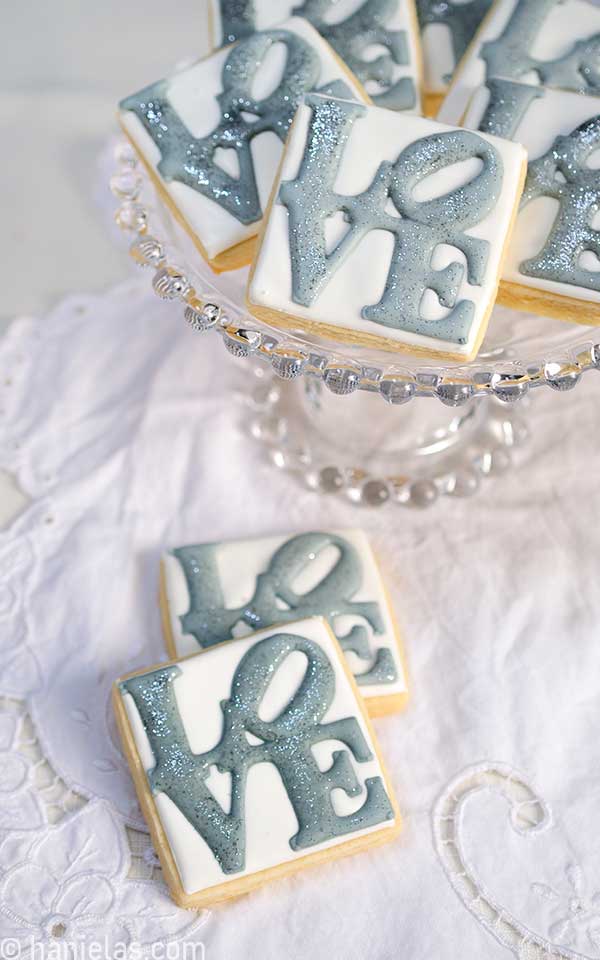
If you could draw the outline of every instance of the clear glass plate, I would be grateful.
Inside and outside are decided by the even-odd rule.
[[[116,169],[110,187],[120,202],[116,217],[120,226],[132,234],[131,253],[136,262],[151,269],[153,289],[164,299],[181,300],[183,316],[197,331],[219,333],[229,353],[248,360],[253,375],[248,388],[252,434],[264,443],[274,464],[297,473],[315,490],[343,493],[354,502],[378,505],[392,500],[405,505],[428,506],[442,494],[470,494],[478,488],[481,477],[507,468],[512,448],[527,435],[521,412],[512,409],[528,397],[532,389],[545,386],[559,392],[570,392],[589,371],[600,369],[600,328],[565,322],[496,306],[479,356],[469,364],[351,346],[271,327],[251,316],[244,305],[248,269],[215,275],[203,260],[189,237],[161,201],[130,147],[123,142],[116,150]],[[441,404],[411,404],[407,401],[435,397]]]

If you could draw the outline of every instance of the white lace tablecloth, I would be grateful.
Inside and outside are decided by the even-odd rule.
[[[598,729],[600,710],[600,573],[598,408],[600,379],[592,375],[570,396],[536,396],[532,411],[533,437],[520,470],[489,482],[476,499],[446,500],[428,513],[392,507],[363,512],[337,498],[320,498],[270,466],[239,424],[245,414],[234,394],[248,382],[245,364],[228,357],[215,336],[197,337],[181,322],[180,309],[155,300],[145,274],[102,297],[72,296],[42,320],[18,320],[0,343],[0,466],[16,474],[30,504],[0,537],[0,958],[23,956],[35,945],[107,943],[107,956],[117,957],[120,943],[143,955],[171,945],[171,956],[199,956],[202,943],[208,960],[311,958],[434,960],[488,958],[600,957],[600,787]],[[404,714],[375,722],[406,823],[400,842],[277,882],[203,916],[176,909],[166,897],[115,734],[109,699],[111,681],[121,673],[163,658],[156,593],[158,556],[166,543],[363,524],[375,543],[405,635],[413,701]]]

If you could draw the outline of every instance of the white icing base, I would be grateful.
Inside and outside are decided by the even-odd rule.
[[[338,816],[353,813],[364,804],[366,796],[365,779],[383,775],[368,728],[358,705],[355,692],[343,668],[339,650],[324,622],[318,617],[281,628],[273,628],[233,642],[223,644],[185,660],[178,664],[183,674],[174,683],[175,696],[191,750],[195,753],[203,753],[213,748],[220,741],[223,725],[220,701],[229,699],[233,675],[244,654],[260,640],[286,631],[312,640],[324,650],[334,669],[336,684],[335,697],[322,723],[355,716],[374,758],[364,763],[351,762],[363,787],[361,796],[350,798],[341,789],[332,793],[333,806]],[[315,851],[337,847],[351,839],[397,826],[395,819],[295,852],[288,843],[298,828],[296,817],[277,770],[272,764],[262,763],[253,767],[249,774],[246,793],[246,868],[240,873],[225,875],[205,842],[165,794],[155,795],[156,808],[176,863],[184,891],[191,895],[231,880],[236,880],[289,861],[297,860]],[[306,656],[294,652],[280,669],[270,686],[260,708],[260,717],[272,717],[297,689],[305,672]],[[133,698],[125,693],[123,699],[132,734],[144,769],[148,772],[154,765],[154,757]],[[230,777],[215,772],[208,783],[225,810],[230,808],[231,788]],[[331,740],[316,745],[312,748],[321,770],[330,768],[335,749],[347,749],[344,744]]]
[[[444,94],[448,88],[447,76],[452,76],[456,67],[452,43],[452,36],[451,31],[447,24],[441,23],[437,24],[428,24],[422,29],[421,36],[424,66],[425,89],[428,94]]]
[[[164,180],[157,169],[162,154],[133,111],[120,111],[121,122],[138,150],[155,174],[211,260],[240,243],[257,235],[262,221],[245,226],[216,202],[183,183]],[[216,97],[222,90],[222,71],[230,50],[224,49],[170,77],[168,94],[170,101],[194,137],[204,137],[214,130],[221,118]],[[306,20],[294,17],[281,27],[299,35],[318,52],[322,64],[318,87],[341,79],[349,86],[357,100],[364,102],[364,93],[360,85],[350,78],[329,46]],[[284,145],[274,133],[268,131],[254,137],[251,147],[262,210],[266,209]],[[273,49],[258,72],[253,88],[256,96],[266,95],[276,88],[281,79],[285,63],[285,47],[279,43]],[[222,152],[223,160],[228,163],[227,152]],[[228,168],[228,172],[236,173],[236,169]]]
[[[279,201],[273,204],[248,292],[249,303],[317,324],[327,324],[357,339],[366,334],[387,339],[392,347],[406,346],[467,357],[472,355],[495,295],[504,244],[517,200],[525,154],[521,147],[498,138],[480,135],[494,144],[503,158],[504,176],[501,197],[494,210],[480,223],[466,231],[468,235],[489,240],[491,245],[485,280],[481,286],[471,286],[464,277],[457,300],[470,299],[475,305],[475,318],[467,344],[460,344],[394,329],[362,318],[361,311],[364,306],[378,303],[383,293],[389,271],[394,240],[390,232],[382,230],[371,231],[340,267],[311,308],[302,307],[292,300],[292,285],[288,211]],[[355,195],[369,188],[382,161],[395,162],[404,148],[420,138],[454,129],[427,119],[400,115],[379,108],[369,107],[364,118],[356,121],[344,153],[335,187],[340,195]],[[426,178],[418,187],[418,200],[426,200],[455,189],[468,182],[479,171],[480,161],[473,159]],[[299,110],[289,139],[278,183],[296,179],[305,150],[312,111],[304,104]],[[425,320],[441,319],[451,311],[441,306],[436,296],[427,290],[420,309]],[[464,262],[464,255],[453,247],[440,244],[434,253],[432,266],[439,270],[452,261]]]
[[[375,635],[363,618],[351,616],[337,617],[335,625],[337,634],[346,635],[355,624],[367,627],[373,651],[383,648],[389,649],[396,667],[397,680],[393,683],[360,687],[361,693],[366,699],[407,693],[407,683],[396,636],[393,618],[374,556],[366,535],[360,530],[333,531],[354,546],[362,563],[363,580],[361,588],[352,599],[353,602],[373,601],[378,603],[384,624],[384,633]],[[276,550],[294,535],[288,535],[251,540],[226,542],[217,545],[217,563],[226,608],[237,609],[248,603],[254,594],[258,574],[264,572]],[[163,556],[163,566],[172,635],[177,657],[184,656],[198,651],[199,645],[194,637],[183,633],[180,619],[189,609],[190,603],[188,587],[180,561],[170,553]],[[324,577],[336,561],[339,551],[332,547],[321,552],[307,567],[306,573],[294,583],[294,589],[304,593]],[[369,665],[348,650],[346,657],[351,670],[361,672],[369,669]],[[251,628],[241,622],[235,629],[236,637],[251,633]]]
[[[554,223],[559,202],[549,197],[541,197],[525,205],[519,214],[503,271],[503,279],[523,286],[589,302],[600,303],[600,292],[568,284],[527,276],[518,269],[523,261],[538,255],[544,246]],[[582,123],[600,114],[600,98],[546,88],[543,95],[532,101],[518,127],[513,139],[521,143],[527,151],[530,162],[543,156],[551,147],[557,136],[569,134]],[[489,91],[483,86],[475,95],[466,114],[464,123],[467,128],[477,130],[483,118],[489,99]],[[593,270],[595,259],[592,255],[591,262],[583,264]]]
[[[409,65],[394,65],[393,74],[394,83],[405,77],[411,77],[414,82],[417,100],[414,108],[407,112],[421,114],[421,102],[420,49],[414,0],[396,0],[396,11],[387,24],[388,29],[406,31],[409,57]],[[291,17],[295,8],[300,5],[299,0],[254,0],[257,30],[268,29]],[[364,5],[365,0],[336,0],[335,11],[329,17],[329,23],[343,22]],[[223,35],[219,0],[209,0],[213,27],[213,43],[216,49],[229,41]],[[372,95],[379,93],[380,89],[376,83],[371,86],[367,85],[367,92]],[[368,50],[366,59],[374,57],[375,51],[370,55]],[[375,55],[380,55],[382,51],[377,50]]]
[[[480,54],[482,45],[498,38],[503,32],[520,0],[497,0],[491,11],[484,20],[460,65],[447,96],[438,113],[438,120],[451,124],[461,124],[471,99],[479,87],[484,84],[486,77],[486,64]],[[587,0],[563,0],[549,14],[529,54],[539,60],[554,60],[568,53],[576,42],[600,32],[600,8]],[[520,77],[522,82],[537,83],[537,77]]]

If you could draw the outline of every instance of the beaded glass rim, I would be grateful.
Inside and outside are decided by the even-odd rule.
[[[221,280],[209,269],[157,195],[150,180],[129,143],[123,139],[114,149],[116,168],[110,182],[111,191],[120,203],[114,218],[121,229],[133,235],[129,251],[136,264],[153,270],[152,287],[163,300],[181,300],[185,319],[198,332],[214,331],[221,336],[225,347],[235,357],[261,359],[284,381],[304,376],[318,378],[334,395],[343,396],[360,391],[375,393],[390,404],[401,405],[417,398],[433,398],[450,407],[458,407],[476,397],[494,397],[509,404],[522,399],[533,389],[544,386],[563,393],[576,387],[585,372],[600,369],[600,328],[550,320],[502,308],[504,329],[487,338],[477,359],[463,364],[420,359],[413,356],[330,344],[273,328],[252,317],[238,299],[220,288]]]

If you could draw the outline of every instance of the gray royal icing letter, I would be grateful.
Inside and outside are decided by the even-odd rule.
[[[394,65],[402,66],[410,63],[407,33],[402,30],[390,30],[387,25],[391,18],[397,13],[401,0],[367,0],[352,14],[343,21],[330,23],[327,15],[336,11],[336,0],[306,0],[292,12],[308,19],[330,43],[361,82],[365,84],[376,83],[384,92],[373,94],[372,99],[376,105],[396,110],[412,109],[416,103],[416,92],[413,80],[408,76],[394,82]],[[372,59],[365,56],[368,50],[377,46],[385,48],[385,53]]]
[[[233,638],[234,628],[240,621],[255,630],[316,615],[327,617],[333,629],[337,617],[348,615],[362,618],[376,635],[383,633],[384,626],[379,605],[375,602],[359,602],[352,599],[360,589],[363,577],[360,558],[354,546],[343,538],[329,533],[316,532],[299,535],[285,542],[272,556],[265,571],[258,574],[254,595],[242,608],[226,608],[217,565],[217,547],[210,544],[179,548],[173,552],[184,570],[190,601],[189,611],[180,618],[184,633],[194,636],[200,646],[205,648]],[[364,661],[372,661],[372,666],[355,677],[361,686],[394,682],[397,678],[396,666],[389,650],[381,647],[373,657],[368,629],[356,624],[346,636],[337,636],[343,648],[353,652]],[[297,594],[292,585],[311,560],[329,546],[334,546],[339,552],[337,562],[318,584],[305,594]]]
[[[289,841],[292,850],[301,850],[392,819],[394,814],[381,777],[367,778],[365,802],[356,812],[342,817],[334,812],[330,792],[341,788],[349,797],[359,796],[363,790],[354,770],[351,754],[358,764],[372,760],[372,754],[355,717],[321,723],[335,696],[335,675],[327,656],[315,642],[297,635],[281,634],[256,643],[242,658],[233,677],[229,700],[222,701],[223,731],[220,742],[204,755],[191,752],[180,714],[174,688],[182,670],[174,665],[123,682],[122,693],[132,695],[154,756],[155,765],[147,774],[151,791],[166,794],[205,841],[225,874],[238,873],[245,868],[245,789],[249,769],[256,763],[267,762],[276,765],[298,821],[298,831]],[[308,659],[305,675],[291,700],[273,720],[266,722],[259,718],[260,705],[269,685],[288,656],[298,650]],[[231,774],[231,806],[226,814],[205,783],[214,765],[221,772]],[[334,751],[332,767],[322,773],[311,750],[314,744],[328,740],[340,741],[347,749]],[[250,744],[247,734],[261,742]]]
[[[427,136],[406,147],[395,163],[382,163],[369,189],[357,196],[340,196],[333,189],[353,126],[367,113],[364,106],[311,96],[305,101],[313,110],[306,149],[297,179],[281,184],[279,200],[288,209],[293,301],[305,307],[313,306],[338,269],[371,230],[387,230],[395,236],[394,251],[383,295],[378,304],[362,307],[363,318],[385,326],[460,344],[467,342],[474,317],[474,304],[468,300],[457,301],[465,267],[457,261],[438,271],[430,266],[436,246],[445,243],[461,250],[466,257],[469,284],[482,284],[489,254],[489,242],[471,237],[463,231],[484,219],[496,206],[502,185],[503,167],[501,156],[492,145],[474,133],[461,130]],[[438,198],[417,203],[412,196],[415,187],[429,175],[460,162],[475,158],[482,160],[482,169],[470,182]],[[327,252],[325,220],[341,211],[350,227],[333,251]],[[420,317],[422,297],[429,288],[450,311],[443,319],[429,320]],[[385,211],[391,198],[401,218]]]
[[[163,178],[168,181],[176,180],[213,200],[243,224],[252,224],[261,219],[262,213],[251,150],[252,139],[265,131],[272,131],[284,142],[299,102],[305,93],[317,87],[320,71],[320,60],[316,51],[298,35],[282,29],[255,34],[232,48],[224,66],[222,78],[223,90],[218,97],[222,119],[216,129],[207,137],[197,138],[191,134],[170,102],[168,95],[168,81],[159,81],[121,103],[122,109],[134,111],[162,154],[158,169]],[[287,49],[287,60],[282,79],[278,87],[264,100],[256,100],[252,95],[253,82],[269,50],[275,43],[284,43]],[[240,171],[239,179],[231,176],[215,162],[215,154],[218,149],[234,150],[237,155]],[[330,85],[327,91],[336,96],[348,96],[348,88],[340,83]],[[249,122],[243,114],[251,114],[255,119]]]
[[[365,0],[360,7],[343,21],[330,22],[329,14],[336,14],[337,0],[304,0],[292,10],[292,14],[306,18],[333,47],[362,83],[376,83],[383,92],[372,95],[375,104],[397,110],[412,109],[416,103],[416,90],[412,78],[405,77],[393,82],[394,65],[402,66],[410,63],[406,31],[388,29],[387,24],[396,13],[402,0]],[[251,0],[221,0],[221,14],[223,43],[249,35],[256,27],[255,5]],[[385,52],[371,60],[365,55],[369,49],[377,46],[385,48]]]
[[[441,24],[447,26],[450,31],[455,64],[458,64],[481,21],[491,6],[492,0],[471,0],[467,2],[457,3],[450,0],[417,0],[417,11],[420,25],[422,30],[429,24]],[[449,81],[450,77],[444,78]]]
[[[491,78],[485,83],[489,93],[489,99],[487,107],[478,129],[482,132],[512,140],[520,124],[534,99],[542,98],[545,94],[543,88],[514,82],[508,80]]]
[[[580,40],[563,56],[554,60],[539,60],[531,56],[530,52],[549,15],[562,0],[519,0],[501,36],[497,40],[487,42],[483,45],[481,55],[487,63],[487,77],[502,77],[514,80],[526,80],[531,72],[536,73],[541,84],[588,93],[600,91],[600,33]]]
[[[235,42],[252,34],[256,31],[254,0],[220,0],[221,29],[222,45]]]
[[[581,125],[568,135],[557,137],[549,151],[545,155],[530,163],[522,200],[522,206],[541,196],[553,198],[559,202],[559,210],[545,245],[538,255],[520,264],[519,269],[525,275],[583,287],[600,292],[600,271],[586,269],[580,266],[581,255],[588,250],[600,259],[600,232],[590,225],[600,210],[600,184],[599,171],[586,165],[588,158],[600,148],[600,117],[594,117]]]

